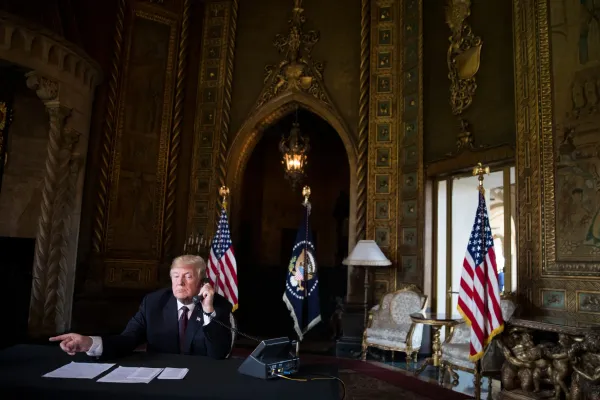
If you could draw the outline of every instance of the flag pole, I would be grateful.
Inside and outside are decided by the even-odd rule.
[[[488,269],[486,265],[484,268],[484,280],[483,284],[484,304],[483,326],[484,336],[485,338],[485,332],[487,328],[488,317],[487,319],[488,311],[488,290],[487,286],[488,282]],[[484,179],[484,175],[490,173],[489,167],[484,167],[480,161],[477,166],[473,170],[473,176],[477,175],[479,183],[478,186],[478,190],[482,196],[485,196],[485,189],[483,183]],[[476,363],[475,374],[475,399],[480,400],[481,398],[481,375],[482,369],[481,358],[479,358]],[[481,207],[479,210],[479,216],[481,223],[481,228],[484,239],[488,236],[485,231],[485,210]],[[485,264],[486,245],[481,246],[482,252],[482,259]],[[485,353],[485,343],[482,344],[484,355]]]
[[[310,261],[308,254],[308,243],[309,235],[308,228],[309,230],[308,221],[308,217],[310,212],[310,208],[309,197],[311,193],[311,190],[309,186],[304,186],[302,192],[303,197],[304,195],[304,200],[303,204],[306,209],[305,229],[304,252],[304,288],[304,297],[306,301],[308,294],[308,272]]]
[[[308,304],[307,300],[308,298],[308,272],[310,265],[310,260],[308,248],[309,234],[309,229],[308,218],[310,214],[310,204],[309,199],[311,192],[310,186],[304,186],[302,192],[304,199],[303,205],[306,209],[305,227],[304,250],[304,300],[306,307]],[[296,356],[299,356],[300,346],[300,339],[296,344]],[[304,306],[302,307],[303,311],[302,314],[304,314]]]

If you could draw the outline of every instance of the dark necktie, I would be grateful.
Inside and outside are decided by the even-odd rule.
[[[184,352],[185,340],[185,335],[188,322],[188,311],[189,311],[188,307],[184,306],[179,309],[183,311],[182,312],[180,319],[179,317],[179,337],[180,351],[183,355]]]

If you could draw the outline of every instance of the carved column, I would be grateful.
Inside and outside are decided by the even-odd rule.
[[[59,239],[53,241],[53,236],[61,229],[60,216],[60,207],[57,207],[57,200],[61,200],[65,197],[61,193],[61,187],[67,183],[63,175],[69,175],[68,165],[63,160],[68,152],[64,145],[73,145],[65,139],[64,130],[66,118],[70,115],[71,110],[63,106],[58,99],[59,87],[58,83],[34,73],[27,73],[27,86],[35,91],[38,96],[45,104],[49,117],[49,128],[48,149],[42,194],[41,210],[36,238],[29,320],[29,329],[31,334],[36,335],[46,332],[56,332],[54,318],[57,300],[56,293],[58,286],[60,253],[57,254],[54,247]]]
[[[67,281],[69,276],[73,276],[75,271],[68,271],[68,256],[71,216],[71,211],[74,207],[75,187],[80,164],[73,158],[73,151],[80,137],[80,133],[68,128],[64,133],[62,145],[60,151],[60,163],[58,175],[57,196],[55,202],[55,215],[53,219],[53,223],[49,253],[47,295],[44,310],[44,326],[55,327],[56,331],[64,331],[70,318],[66,318],[67,296],[70,286]]]

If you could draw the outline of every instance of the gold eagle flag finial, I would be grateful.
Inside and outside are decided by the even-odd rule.
[[[478,176],[479,185],[478,187],[481,192],[481,193],[485,193],[485,190],[483,185],[484,175],[486,174],[490,175],[490,169],[488,165],[484,167],[482,163],[480,161],[474,169],[473,168],[472,175],[474,176]]]
[[[227,199],[229,195],[230,191],[228,187],[226,186],[221,186],[219,190],[219,195],[221,196],[222,200],[222,206],[223,208],[227,208]]]

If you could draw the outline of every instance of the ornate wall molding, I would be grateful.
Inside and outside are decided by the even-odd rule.
[[[210,1],[206,3],[202,43],[202,55],[198,81],[196,115],[191,178],[188,212],[187,234],[205,233],[208,237],[211,231],[215,229],[215,220],[218,208],[218,188],[225,179],[225,166],[224,161],[227,150],[230,121],[234,51],[237,20],[238,0],[229,1]]]
[[[66,129],[63,135],[63,141],[60,149],[59,160],[57,191],[55,202],[55,215],[53,219],[47,269],[48,280],[45,307],[44,323],[48,326],[55,326],[57,331],[65,330],[68,326],[67,311],[70,307],[68,298],[69,288],[69,277],[75,275],[67,262],[70,233],[71,214],[75,204],[74,197],[75,192],[72,167],[74,156],[73,152],[81,134],[73,129]]]
[[[482,44],[481,38],[473,34],[470,24],[466,20],[470,16],[471,0],[448,0],[446,11],[446,21],[451,31],[450,42],[447,57],[450,85],[450,103],[453,114],[459,118],[460,131],[457,137],[457,143],[458,151],[473,147],[473,138],[467,121],[463,116],[464,112],[471,106],[477,86],[475,76],[479,69]]]
[[[113,44],[114,48],[108,85],[107,105],[106,109],[105,122],[103,129],[101,156],[99,170],[98,193],[95,210],[92,239],[92,248],[95,253],[99,254],[103,251],[103,247],[106,225],[106,218],[111,170],[111,158],[113,150],[113,138],[115,130],[118,94],[121,72],[121,62],[123,51],[125,9],[126,7],[126,0],[119,0],[117,11],[115,32],[113,38]],[[95,280],[100,280],[101,276],[91,276],[87,277]]]
[[[119,5],[114,40],[115,50],[110,77],[107,110],[107,121],[104,129],[100,170],[99,195],[97,199],[93,239],[94,254],[86,282],[86,291],[98,291],[104,287],[131,288],[153,288],[159,284],[159,272],[166,250],[164,236],[170,172],[176,167],[177,148],[170,148],[179,131],[172,131],[174,112],[181,119],[181,106],[173,106],[182,95],[180,90],[178,99],[176,87],[182,81],[182,56],[178,58],[178,35],[183,18],[170,10],[141,2],[121,1]],[[179,44],[186,39],[183,31]]]
[[[398,287],[413,284],[423,286],[424,178],[423,159],[422,70],[422,0],[376,0],[371,3],[373,11],[371,33],[371,77],[370,95],[368,169],[369,176],[368,197],[367,237],[375,239],[384,252],[393,261],[393,266],[387,270],[375,271],[375,297]]]
[[[399,189],[398,234],[399,249],[396,285],[403,286],[414,284],[422,288],[424,283],[424,253],[425,196],[423,134],[423,0],[403,0],[400,24],[403,33],[401,37],[402,61],[400,66],[401,94],[399,101],[400,127],[398,149],[398,163],[399,167],[398,184]]]
[[[165,212],[164,245],[166,255],[171,259],[174,252],[173,245],[173,233],[176,193],[176,188],[180,147],[183,122],[183,104],[185,96],[185,88],[187,64],[190,10],[191,0],[184,0],[181,27],[179,38],[179,50],[177,60],[177,73],[175,95],[175,102],[172,133],[170,143]]]
[[[357,148],[358,148],[357,191],[356,234],[357,240],[365,239],[366,235],[367,217],[367,190],[369,129],[370,100],[371,42],[371,0],[361,0],[361,23],[360,56],[359,95],[359,115]]]
[[[166,203],[168,152],[171,133],[177,52],[177,36],[179,21],[172,15],[157,9],[148,9],[134,2],[131,16],[127,47],[124,59],[122,81],[120,89],[112,159],[104,254],[104,284],[109,287],[127,287],[150,288],[158,286],[158,271],[164,255],[164,208]],[[145,40],[153,40],[161,49],[142,65],[136,52],[136,46],[144,46]],[[147,74],[142,78],[138,74]]]
[[[50,31],[36,26],[29,22],[7,13],[0,12],[0,58],[38,72],[42,76],[49,77],[65,85],[71,86],[75,91],[92,97],[95,89],[102,79],[102,74],[98,64],[77,47]]]
[[[398,178],[400,174],[400,168],[398,163],[401,119],[402,112],[398,100],[401,95],[402,88],[400,84],[399,72],[402,61],[400,40],[403,34],[400,23],[403,7],[403,1],[385,0],[374,0],[371,4],[371,73],[369,122],[368,167],[367,237],[375,240],[386,255],[393,262],[392,267],[376,271],[375,278],[376,292],[382,293],[395,289],[395,285],[398,256],[398,211],[401,204],[398,186]]]
[[[56,301],[56,295],[58,272],[58,264],[51,265],[50,255],[55,251],[52,235],[52,228],[62,223],[56,202],[60,189],[59,184],[62,180],[65,171],[61,169],[61,151],[64,145],[64,129],[66,118],[70,115],[72,110],[61,105],[57,102],[46,100],[45,102],[49,116],[49,137],[42,195],[41,211],[36,239],[33,271],[32,290],[30,306],[29,324],[31,332],[52,332],[54,328],[54,321]],[[37,82],[44,82],[52,88],[56,83],[45,79],[41,80],[29,75],[28,86],[32,89],[36,90],[38,86]]]
[[[518,0],[513,3],[513,12],[517,131],[517,185],[519,217],[518,222],[518,282],[519,292],[536,306],[544,309],[548,314],[559,315],[566,313],[577,313],[578,317],[596,320],[600,319],[600,309],[596,306],[585,308],[598,302],[600,267],[596,256],[595,260],[568,261],[559,259],[557,252],[558,241],[557,237],[556,176],[557,160],[556,153],[557,127],[554,122],[553,107],[554,81],[552,58],[548,2],[541,0]],[[546,304],[546,298],[549,294],[558,296],[558,304]],[[568,143],[568,134],[564,141]]]
[[[218,162],[218,183],[220,187],[225,185],[227,148],[229,140],[228,140],[231,117],[232,88],[233,80],[234,57],[238,9],[239,5],[239,0],[233,0],[231,8],[231,20],[229,28],[227,52],[227,63],[226,65],[223,89],[223,97],[222,112],[221,127],[220,144],[218,153],[219,157]],[[219,197],[217,201],[222,201]]]

